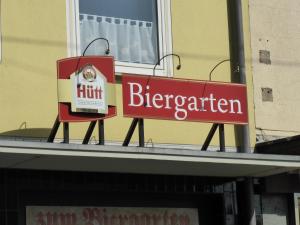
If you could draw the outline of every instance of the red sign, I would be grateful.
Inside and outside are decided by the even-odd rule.
[[[162,208],[154,207],[156,208],[142,207],[91,207],[47,206],[26,206],[26,225],[199,225],[199,217],[197,208]]]
[[[114,84],[115,82],[114,65],[114,61],[113,57],[103,56],[85,56],[83,57],[68,58],[57,61],[58,89],[58,102],[59,120],[62,122],[78,122],[93,121],[112,117],[116,115],[116,106],[108,103],[114,101],[115,96],[107,96],[113,93]],[[109,89],[109,86],[111,91],[105,91]]]
[[[152,77],[127,75],[122,75],[123,97],[123,112],[126,117],[140,118],[159,119],[186,121],[194,121],[218,123],[239,124],[248,124],[247,97],[246,86],[241,84],[202,81]]]

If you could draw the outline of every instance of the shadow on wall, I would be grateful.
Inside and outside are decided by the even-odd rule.
[[[8,131],[1,133],[0,134],[0,139],[34,139],[42,141],[46,141],[51,131],[51,128],[22,128],[24,129],[19,128],[21,129]]]

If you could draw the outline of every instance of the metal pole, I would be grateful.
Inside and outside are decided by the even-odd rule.
[[[241,0],[227,0],[228,15],[229,37],[230,52],[231,66],[231,78],[233,82],[239,83],[246,84],[245,60],[244,43],[243,21],[242,10],[242,4]],[[256,225],[256,220],[254,204],[254,200],[253,185],[252,178],[247,178],[243,183],[243,185],[238,185],[237,192],[240,193],[238,201],[239,221],[239,225]],[[244,153],[251,153],[249,135],[249,125],[238,126],[238,124],[235,128],[235,134],[236,144],[239,152]]]
[[[219,134],[220,150],[221,152],[225,152],[225,137],[224,124],[219,124]]]
[[[49,136],[47,140],[47,142],[53,142],[54,140],[60,125],[59,117],[57,115],[57,117],[52,128]]]
[[[64,122],[63,125],[63,133],[64,139],[63,143],[67,143],[65,144],[69,143],[69,123],[68,122]]]
[[[123,144],[123,146],[128,146],[129,144],[135,129],[139,120],[140,119],[134,118],[128,131],[124,141]]]
[[[98,127],[99,141],[99,145],[104,145],[105,143],[104,128],[104,120],[98,120]]]
[[[216,131],[219,125],[220,124],[213,124],[207,137],[201,149],[201,151],[206,151]]]
[[[90,124],[85,136],[83,140],[82,144],[88,144],[91,137],[96,124],[96,121],[92,121]]]
[[[247,177],[242,181],[238,181],[237,184],[237,193],[238,213],[238,224],[241,225],[256,225],[256,217],[254,207],[254,199],[253,201],[254,192],[253,179],[249,177]]]
[[[231,69],[231,80],[237,83],[246,84],[245,59],[244,45],[243,22],[242,9],[241,0],[227,0],[228,12],[228,16],[230,49]],[[236,125],[235,130],[236,142],[239,152],[247,153],[251,153],[249,137],[249,125]]]
[[[138,121],[139,127],[139,147],[143,147],[145,146],[144,135],[144,121],[143,119],[139,119],[139,123]]]

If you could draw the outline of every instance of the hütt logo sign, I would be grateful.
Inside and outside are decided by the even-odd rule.
[[[71,79],[73,84],[73,100],[71,104],[73,112],[99,113],[107,114],[108,110],[106,89],[107,81],[105,77],[97,68],[92,65],[86,65],[76,74],[71,75]]]
[[[58,102],[59,120],[62,122],[79,122],[92,121],[112,117],[116,115],[115,77],[114,70],[114,62],[113,57],[103,56],[85,56],[83,57],[77,57],[64,59],[57,61],[58,77]]]
[[[248,124],[247,100],[246,85],[227,83],[189,80],[152,77],[128,75],[123,75],[122,79],[123,91],[123,110],[124,116],[130,117],[141,118],[166,119],[170,120],[187,121],[194,121],[220,123],[241,124]]]

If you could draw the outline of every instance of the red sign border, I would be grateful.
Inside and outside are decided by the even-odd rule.
[[[127,73],[123,73],[122,76],[122,89],[123,109],[123,117],[130,118],[151,119],[161,120],[165,120],[181,122],[192,122],[213,123],[220,123],[234,125],[248,125],[249,123],[249,116],[247,94],[247,85],[243,84],[226,82],[212,81],[199,80],[182,78],[175,78],[156,76],[151,76],[131,74]],[[172,81],[179,82],[185,81],[186,82],[202,83],[206,84],[209,83],[217,85],[235,86],[244,87],[245,87],[246,91],[246,106],[247,112],[246,118],[248,122],[243,122],[231,120],[232,121],[224,120],[217,120],[219,121],[207,120],[203,119],[203,120],[196,120],[191,119],[187,120],[179,120],[167,118],[152,116],[147,116],[143,117],[136,115],[137,116],[130,114],[126,114],[124,109],[125,105],[124,104],[125,100],[125,96],[123,93],[123,83],[124,77],[139,77],[148,79],[151,81],[152,78],[165,80],[172,79]]]
[[[117,115],[117,113],[116,106],[108,106],[108,114],[106,115],[94,113],[74,113],[70,111],[71,105],[71,103],[64,103],[58,102],[58,117],[60,122],[89,122],[111,118]],[[110,56],[81,56],[77,57],[73,57],[61,59],[56,61],[57,67],[57,79],[65,79],[65,77],[61,77],[61,70],[60,72],[61,67],[61,63],[65,63],[67,61],[77,61],[76,63],[78,68],[77,69],[81,68],[84,65],[88,64],[90,62],[83,62],[81,66],[80,61],[82,60],[95,59],[99,58],[109,60],[112,64],[112,72],[111,76],[107,77],[107,74],[104,74],[107,79],[107,82],[115,84],[116,83],[115,72],[115,68],[114,57]],[[68,79],[70,79],[70,75],[77,71],[74,71],[67,75]],[[97,66],[93,64],[96,68]]]

